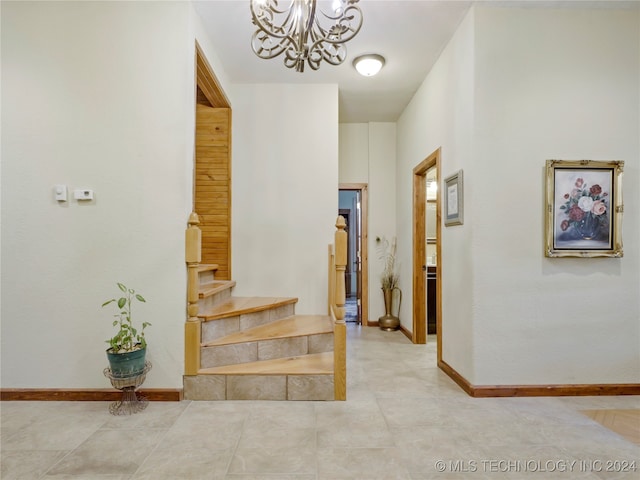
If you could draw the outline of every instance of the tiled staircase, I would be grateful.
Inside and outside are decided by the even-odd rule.
[[[242,400],[246,399],[279,400],[334,400],[334,325],[330,316],[316,315],[295,315],[296,298],[250,297],[234,297],[231,292],[236,282],[215,280],[216,265],[200,265],[197,270],[199,280],[197,321],[191,319],[187,324],[185,349],[200,348],[192,354],[198,367],[184,376],[184,398],[194,400]],[[191,343],[195,339],[198,348]]]

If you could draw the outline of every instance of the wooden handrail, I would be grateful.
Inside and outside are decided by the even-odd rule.
[[[200,352],[201,334],[200,321],[198,317],[198,312],[199,280],[198,271],[201,261],[201,231],[198,226],[200,222],[197,214],[193,212],[189,215],[188,226],[185,232],[185,259],[187,266],[187,300],[188,304],[187,309],[187,321],[185,324],[185,375],[196,375],[200,366]]]
[[[329,247],[329,308],[334,324],[334,399],[339,400],[346,400],[346,325],[344,320],[346,293],[345,275],[347,259],[347,242],[346,223],[344,217],[338,216],[336,223],[336,231],[334,235],[334,244]]]

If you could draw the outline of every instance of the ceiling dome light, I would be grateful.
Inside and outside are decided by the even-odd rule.
[[[377,74],[381,69],[385,62],[385,58],[380,55],[376,54],[369,54],[360,56],[354,59],[353,64],[356,69],[361,75],[366,76],[373,76]]]

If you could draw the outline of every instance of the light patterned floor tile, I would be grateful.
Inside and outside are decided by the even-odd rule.
[[[233,473],[254,474],[258,473],[263,474],[267,473],[274,474],[311,474],[316,472],[316,449],[308,447],[282,447],[278,445],[265,445],[259,448],[238,448],[235,453],[229,468],[229,473]]]
[[[398,449],[392,448],[319,448],[318,453],[318,479],[323,480],[361,479],[402,480],[410,480],[410,475],[403,462]]]
[[[344,479],[373,480],[521,479],[568,480],[637,480],[640,470],[640,447],[583,414],[583,410],[640,409],[640,397],[470,398],[436,367],[436,344],[412,345],[402,333],[348,325],[348,400],[344,402],[214,401],[152,402],[144,412],[128,417],[109,416],[107,402],[1,402],[2,479],[49,480],[340,480]],[[514,465],[541,465],[566,461],[578,466],[571,471],[520,472]],[[636,471],[606,471],[607,461],[614,469],[618,462],[635,462]]]
[[[1,480],[35,479],[39,478],[46,473],[49,468],[63,458],[69,452],[50,450],[46,451],[22,450],[17,451],[1,451],[0,476]]]
[[[197,443],[167,448],[160,448],[151,453],[146,460],[135,473],[134,478],[138,480],[176,480],[180,479],[191,480],[215,480],[224,479],[233,454],[233,449],[215,450],[201,447]]]
[[[167,430],[147,430],[98,430],[77,448],[47,472],[49,476],[58,475],[132,475],[152,452],[165,434]]]

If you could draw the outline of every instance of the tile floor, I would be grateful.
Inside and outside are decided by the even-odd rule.
[[[349,386],[347,402],[268,402],[252,401],[151,403],[144,412],[128,417],[110,416],[107,402],[1,402],[1,479],[68,479],[99,480],[150,479],[190,480],[207,479],[247,480],[434,479],[635,479],[640,478],[640,445],[632,443],[582,414],[581,409],[640,409],[640,397],[587,397],[472,399],[436,368],[435,342],[425,346],[412,345],[401,333],[349,325],[348,358]]]

